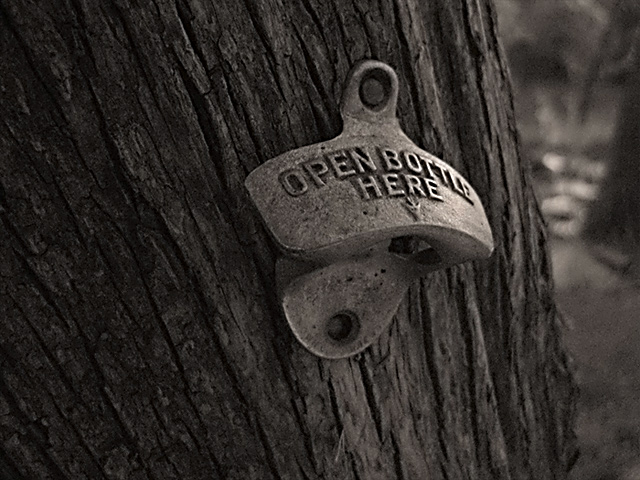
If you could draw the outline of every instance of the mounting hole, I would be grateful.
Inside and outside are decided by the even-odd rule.
[[[335,342],[342,343],[347,343],[353,341],[356,337],[360,329],[360,324],[358,318],[353,312],[345,310],[337,313],[328,319],[326,326],[326,332],[328,337]]]
[[[361,81],[359,91],[360,99],[365,106],[375,111],[382,110],[388,102],[391,91],[391,80],[387,72],[379,68],[375,68],[365,73]]]

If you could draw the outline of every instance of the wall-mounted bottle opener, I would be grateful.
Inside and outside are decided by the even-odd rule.
[[[473,259],[488,257],[493,249],[493,240],[484,210],[475,191],[462,176],[446,163],[417,147],[401,130],[396,114],[398,79],[392,68],[382,62],[367,60],[356,65],[349,74],[341,103],[343,132],[333,139],[290,151],[268,161],[249,174],[246,186],[267,227],[284,253],[276,264],[276,276],[283,310],[296,337],[311,352],[324,358],[341,358],[356,354],[370,345],[390,323],[412,280],[429,272]],[[398,244],[411,244],[414,248],[397,249]]]

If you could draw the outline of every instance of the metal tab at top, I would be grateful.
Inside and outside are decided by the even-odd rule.
[[[341,100],[341,113],[344,124],[343,130],[347,130],[352,126],[348,124],[353,119],[370,124],[390,123],[397,125],[396,115],[398,92],[398,77],[390,66],[381,62],[367,60],[358,63],[351,71],[346,81],[346,85]]]
[[[305,273],[293,277],[281,276],[281,295],[286,316],[296,337],[317,355],[338,358],[354,354],[370,345],[393,317],[393,312],[412,279],[436,269],[473,259],[488,257],[493,249],[493,240],[484,210],[476,193],[464,177],[446,163],[416,146],[400,128],[396,113],[399,83],[392,67],[379,61],[365,60],[354,66],[346,80],[341,102],[343,132],[333,139],[286,152],[260,166],[247,177],[246,186],[267,227],[287,258],[305,265]],[[343,342],[330,341],[321,322],[339,318],[351,318],[360,328]],[[388,247],[399,237],[418,239],[424,248],[405,256],[398,263],[391,259]],[[375,280],[377,288],[371,287],[377,263],[393,265],[392,273]],[[360,303],[366,296],[363,289],[377,298],[369,298],[366,308]],[[342,276],[361,279],[357,282],[336,281]],[[340,312],[335,312],[336,298],[340,298]]]

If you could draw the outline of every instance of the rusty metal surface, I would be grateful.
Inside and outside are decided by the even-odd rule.
[[[341,358],[361,351],[373,342],[390,323],[410,283],[415,277],[407,274],[407,269],[411,270],[410,261],[390,254],[338,262],[296,278],[285,286],[282,296],[282,305],[291,327],[295,336],[314,354],[327,358]],[[334,324],[344,316],[341,328],[336,329]]]
[[[285,255],[300,262],[303,274],[280,275],[283,309],[295,335],[312,352],[323,357],[336,358],[351,355],[366,348],[389,323],[410,281],[417,276],[464,261],[489,256],[493,249],[493,240],[484,210],[476,193],[464,178],[448,164],[417,147],[401,130],[396,115],[398,81],[395,73],[386,63],[366,61],[355,66],[346,82],[341,108],[344,125],[342,133],[334,139],[287,152],[261,165],[247,177],[246,186],[266,225]],[[389,242],[398,237],[414,237],[424,240],[437,255],[396,256],[388,253]],[[329,335],[333,330],[343,333],[348,323],[352,328],[346,337],[337,342]],[[389,273],[380,275],[381,268]]]

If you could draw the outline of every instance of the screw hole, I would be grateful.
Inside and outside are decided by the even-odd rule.
[[[345,343],[353,341],[359,332],[360,326],[357,316],[353,312],[347,311],[342,311],[329,318],[326,325],[326,330],[327,334],[334,342]]]
[[[360,84],[359,93],[362,103],[369,108],[375,111],[383,110],[389,98],[391,91],[391,81],[388,75],[384,70],[375,68],[369,71],[364,76]]]

